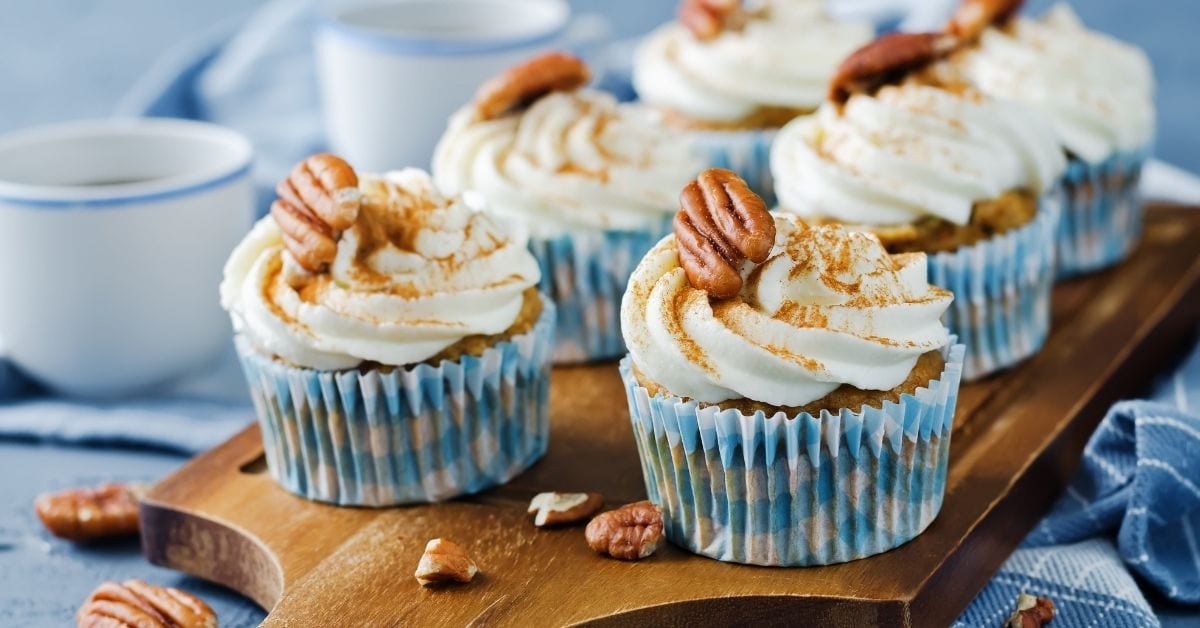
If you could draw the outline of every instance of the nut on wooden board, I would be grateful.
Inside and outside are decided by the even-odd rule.
[[[575,493],[544,492],[537,495],[532,499],[528,508],[528,514],[533,515],[534,525],[538,527],[549,527],[567,525],[581,521],[598,512],[603,505],[604,499],[601,494],[592,492]]]
[[[414,574],[417,581],[423,586],[427,586],[451,582],[466,583],[471,581],[479,571],[477,566],[462,547],[446,539],[436,538],[428,541],[423,555]]]

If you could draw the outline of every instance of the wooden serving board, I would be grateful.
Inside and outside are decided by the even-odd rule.
[[[830,567],[781,569],[733,565],[698,557],[665,543],[652,558],[633,564],[599,557],[587,549],[581,528],[538,530],[528,521],[524,510],[533,494],[546,490],[603,492],[611,506],[645,498],[644,487],[619,377],[613,364],[555,370],[553,383],[551,448],[546,458],[505,487],[448,503],[378,510],[338,508],[305,501],[279,489],[266,473],[257,426],[195,459],[155,487],[142,504],[143,546],[150,561],[233,587],[270,611],[266,625],[557,625],[578,623],[671,625],[743,623],[836,626],[936,626],[955,619],[1054,500],[1071,475],[1091,432],[1113,401],[1136,393],[1188,343],[1200,319],[1200,210],[1157,207],[1148,216],[1145,241],[1131,260],[1117,269],[1060,285],[1054,295],[1054,330],[1043,353],[1003,375],[963,388],[959,401],[944,504],[940,516],[925,533],[905,546],[875,557]],[[427,591],[411,577],[427,539],[441,536],[466,546],[483,572],[472,584]]]

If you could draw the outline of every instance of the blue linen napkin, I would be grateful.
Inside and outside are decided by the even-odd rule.
[[[1200,472],[1200,376],[1200,349],[1198,345],[1179,369],[1158,383],[1150,401],[1123,401],[1112,408],[1086,446],[1080,468],[1064,494],[954,625],[959,626],[997,626],[1013,610],[1019,592],[1050,597],[1060,612],[1054,626],[1157,626],[1161,623],[1137,579],[1155,595],[1178,604],[1200,604]],[[1195,608],[1186,619],[1197,622]]]
[[[1160,623],[1139,582],[1164,598],[1182,603],[1200,603],[1200,560],[1196,532],[1200,525],[1200,418],[1188,411],[1200,407],[1200,346],[1183,366],[1158,388],[1153,400],[1173,405],[1133,402],[1116,405],[1091,440],[1077,478],[1050,514],[1026,540],[955,624],[961,626],[995,626],[1012,611],[1019,591],[1051,596],[1061,612],[1054,626],[1152,626]],[[167,57],[127,99],[117,114],[193,117],[229,125],[250,137],[259,153],[256,174],[265,201],[272,183],[283,176],[291,163],[322,145],[311,46],[314,3],[309,0],[273,0],[239,30],[228,24],[201,34]],[[95,405],[66,401],[44,395],[0,358],[0,437],[149,446],[192,454],[215,445],[251,421],[253,416],[234,359],[221,366],[149,398]],[[606,77],[605,85],[620,86],[620,78]]]

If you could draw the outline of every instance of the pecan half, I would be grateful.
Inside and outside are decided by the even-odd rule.
[[[1052,622],[1055,615],[1055,606],[1050,599],[1043,597],[1037,597],[1022,593],[1018,597],[1017,610],[1011,615],[1006,624],[1006,628],[1038,628]]]
[[[57,537],[74,541],[85,541],[103,538],[137,534],[139,530],[138,500],[147,491],[145,486],[138,484],[108,484],[93,488],[77,488],[39,496],[34,503],[35,512],[46,528]]]
[[[663,522],[661,510],[649,500],[629,504],[615,510],[603,513],[592,519],[585,531],[586,540],[591,550],[622,560],[638,560],[652,555],[656,550],[663,536]]]
[[[700,173],[696,180],[686,186],[680,196],[681,210],[675,215],[674,228],[680,262],[692,286],[705,291],[713,298],[721,299],[736,296],[742,287],[743,281],[739,273],[739,266],[744,259],[758,264],[765,261],[774,245],[776,230],[774,220],[762,199],[749,189],[748,185],[731,170],[712,168]]]
[[[581,59],[563,52],[547,52],[514,66],[483,84],[475,95],[474,106],[479,120],[490,120],[527,106],[545,95],[555,91],[569,91],[586,85],[591,77],[589,68]]]
[[[477,565],[460,546],[446,539],[436,538],[428,542],[414,575],[418,582],[423,586],[449,582],[469,583],[478,572]]]
[[[82,628],[213,628],[217,626],[216,614],[209,606],[197,597],[177,589],[151,585],[139,580],[128,580],[121,584],[105,581],[92,593],[76,615],[77,627]]]
[[[580,521],[596,513],[603,505],[603,496],[598,493],[566,493],[549,492],[538,494],[532,499],[527,512],[534,516],[534,525],[538,527],[565,525]]]
[[[955,36],[964,41],[975,41],[987,27],[994,25],[1002,25],[1014,17],[1024,4],[1024,0],[963,0],[947,25],[946,32]]]
[[[898,82],[910,73],[923,68],[953,52],[959,44],[955,36],[939,33],[891,33],[881,37],[854,52],[842,62],[832,79],[828,98],[836,104],[844,104],[854,93],[870,93],[882,85]]]
[[[341,231],[351,226],[357,218],[361,202],[357,175],[351,166],[341,158],[326,152],[310,156],[295,166],[287,178],[276,186],[278,198],[271,206],[271,214],[281,229],[286,246],[296,260],[306,269],[312,272],[319,272],[334,259]]]
[[[742,8],[741,0],[682,0],[678,12],[680,22],[689,29],[695,38],[702,41],[710,40],[716,37],[723,31],[729,30],[733,31],[740,30],[744,27],[747,17]]]

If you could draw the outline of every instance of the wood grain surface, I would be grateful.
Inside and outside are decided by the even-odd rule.
[[[1054,294],[1054,329],[1044,352],[1005,374],[962,388],[956,418],[944,505],[937,521],[919,538],[889,553],[836,566],[786,569],[733,565],[697,557],[667,544],[645,562],[625,563],[596,556],[585,546],[582,529],[536,530],[524,513],[530,497],[543,490],[603,492],[610,507],[644,498],[645,492],[620,381],[614,364],[558,369],[553,374],[551,448],[546,458],[505,487],[448,503],[377,510],[330,507],[296,498],[276,486],[265,471],[257,426],[197,458],[155,487],[142,505],[144,550],[151,561],[239,589],[270,612],[265,625],[559,625],[579,623],[676,625],[741,623],[840,626],[931,626],[947,624],[961,612],[1057,496],[1075,468],[1085,442],[1111,402],[1137,393],[1187,345],[1200,319],[1200,210],[1158,207],[1149,213],[1144,241],[1131,260],[1116,269],[1059,285]],[[440,535],[467,547],[483,573],[470,585],[425,590],[412,575],[427,540]]]

